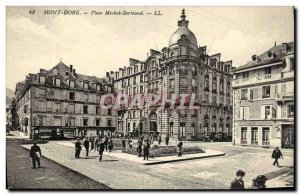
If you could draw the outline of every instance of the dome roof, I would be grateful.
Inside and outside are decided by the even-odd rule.
[[[190,42],[190,44],[192,44],[196,46],[198,45],[197,40],[193,32],[186,27],[179,26],[177,30],[173,33],[169,41],[169,47],[174,44],[177,44],[178,40],[182,38],[181,37],[182,35],[186,35]]]
[[[189,43],[192,44],[196,46],[196,47],[198,46],[197,41],[197,40],[194,34],[188,27],[189,21],[184,18],[186,18],[185,11],[183,8],[182,13],[180,17],[182,19],[178,21],[178,28],[172,35],[169,41],[169,47],[173,45],[178,43],[178,40],[182,38],[182,35],[186,35],[187,39],[191,42]]]

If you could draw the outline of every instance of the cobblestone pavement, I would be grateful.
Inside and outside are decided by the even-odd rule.
[[[6,157],[7,161],[7,180],[6,184],[7,189],[13,190],[24,189],[99,189],[97,190],[109,189],[108,187],[97,182],[73,171],[52,161],[42,158],[41,161],[43,168],[39,169],[32,169],[31,159],[29,156],[29,151],[20,146],[20,144],[28,143],[28,141],[17,139],[7,139],[6,144],[7,152]],[[16,138],[18,137],[10,136],[10,138]]]
[[[244,179],[247,189],[251,186],[252,179],[258,175],[263,174],[276,173],[280,170],[284,171],[293,166],[293,152],[290,150],[282,150],[284,158],[284,160],[280,160],[281,168],[276,167],[272,165],[273,160],[271,157],[272,149],[263,149],[236,147],[231,147],[231,143],[184,143],[192,145],[200,145],[209,149],[222,151],[226,153],[225,156],[194,160],[155,165],[141,165],[114,159],[109,157],[104,154],[104,162],[98,162],[98,154],[92,153],[90,158],[86,159],[74,159],[74,149],[72,148],[60,145],[54,142],[49,143],[41,145],[42,150],[50,158],[95,180],[105,184],[110,187],[116,189],[228,189],[231,181],[235,176],[236,170],[242,169],[247,173]],[[277,182],[276,187],[288,187],[282,182]],[[273,184],[272,178],[267,183]],[[85,152],[82,152],[81,156],[85,156]],[[273,174],[274,177],[279,175]]]

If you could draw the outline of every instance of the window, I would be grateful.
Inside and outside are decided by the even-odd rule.
[[[130,123],[128,123],[127,126],[127,131],[130,131]]]
[[[113,109],[109,108],[107,113],[109,114],[107,115],[112,115],[112,110]]]
[[[249,107],[240,107],[240,119],[242,120],[249,119]]]
[[[243,72],[243,79],[249,78],[249,72]]]
[[[61,111],[61,104],[60,103],[56,103],[55,105],[56,109],[56,112],[60,113]]]
[[[84,105],[83,108],[83,114],[88,114],[88,106]]]
[[[143,90],[143,86],[140,86],[140,93],[144,93]]]
[[[256,127],[252,127],[251,130],[251,143],[254,144],[258,144],[258,128]]]
[[[174,83],[175,83],[174,79],[171,79],[170,82],[170,88],[173,89],[174,89]]]
[[[59,87],[61,84],[61,80],[56,78],[55,81],[55,85]]]
[[[140,83],[144,82],[143,81],[143,75],[140,75]]]
[[[270,128],[268,127],[263,127],[262,130],[262,141],[265,142],[269,142],[270,134]]]
[[[39,79],[40,84],[45,84],[45,77],[44,76],[40,76]]]
[[[100,107],[96,106],[96,113],[97,115],[100,114]]]
[[[74,88],[75,86],[75,82],[73,81],[69,81],[69,86],[70,88]]]
[[[144,111],[140,110],[140,118],[144,117],[143,116],[143,112]]]
[[[69,121],[69,126],[75,126],[75,118],[70,118]]]
[[[247,127],[241,127],[241,141],[247,142]]]
[[[112,126],[112,120],[111,119],[107,119],[107,126],[110,127]]]
[[[265,119],[271,119],[271,106],[265,106]]]
[[[264,86],[262,87],[262,91],[263,95],[262,93],[262,98],[270,98],[270,85],[266,86]]]
[[[133,111],[133,118],[135,118],[135,113],[137,112]]]
[[[209,81],[210,80],[206,79],[204,85],[205,89],[208,90],[209,90]]]
[[[134,85],[138,84],[136,82],[136,77],[134,77],[133,80],[133,85]]]
[[[248,89],[241,89],[241,100],[248,100]]]
[[[100,119],[96,119],[96,126],[100,126]]]
[[[101,89],[100,85],[97,84],[96,87],[96,91],[100,91]]]
[[[75,104],[71,104],[68,106],[69,112],[70,113],[75,113]]]
[[[75,100],[75,92],[69,92],[69,100]]]
[[[24,105],[24,113],[27,113],[27,105]]]
[[[290,58],[290,70],[294,70],[294,58]]]
[[[294,105],[288,105],[288,118],[293,118],[294,116]]]
[[[128,86],[132,85],[130,83],[130,78],[128,78]]]
[[[250,91],[250,99],[253,100],[254,99],[258,99],[258,88],[251,88]]]
[[[271,67],[267,67],[266,69],[265,67],[265,75],[270,75],[272,71],[272,68]]]
[[[83,119],[83,126],[88,126],[88,119]]]

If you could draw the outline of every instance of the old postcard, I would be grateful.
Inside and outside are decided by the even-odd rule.
[[[6,144],[7,190],[68,189],[127,190],[295,190],[295,102],[294,72],[295,68],[294,7],[138,7],[51,7],[7,6],[6,11],[6,83]]]

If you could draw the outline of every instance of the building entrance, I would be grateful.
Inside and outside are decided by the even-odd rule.
[[[282,147],[285,148],[294,148],[294,125],[282,125]]]

